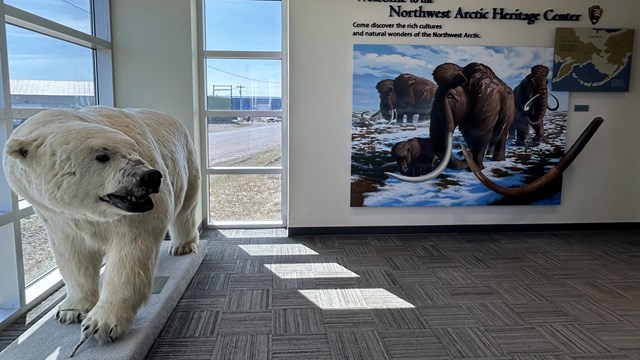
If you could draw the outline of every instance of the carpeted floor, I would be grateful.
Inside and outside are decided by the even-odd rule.
[[[289,238],[273,231],[211,231],[207,255],[147,356],[147,360],[168,359],[264,360],[303,359],[326,360],[361,359],[563,359],[640,359],[640,232],[630,231],[352,236],[324,236]]]
[[[208,248],[204,259],[146,356],[147,360],[167,359],[266,360],[440,359],[605,360],[640,359],[640,231],[345,236],[287,237],[279,230],[205,231],[202,238],[208,238]]]

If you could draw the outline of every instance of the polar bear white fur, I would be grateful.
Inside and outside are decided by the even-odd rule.
[[[67,287],[67,297],[61,304],[56,316],[61,323],[82,322],[82,338],[94,335],[102,342],[115,340],[129,328],[138,309],[149,297],[158,251],[168,229],[171,237],[170,252],[176,256],[196,252],[198,239],[196,212],[200,182],[200,173],[196,153],[187,130],[178,120],[164,113],[142,109],[120,109],[98,106],[77,110],[46,110],[28,119],[12,133],[5,146],[3,160],[6,177],[14,191],[29,201],[46,227],[56,261]],[[99,272],[104,259],[105,265],[101,289],[99,285]]]

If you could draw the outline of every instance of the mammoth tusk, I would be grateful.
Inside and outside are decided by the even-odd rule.
[[[524,112],[526,112],[530,110],[531,104],[536,98],[540,96],[540,94],[537,94],[532,97],[524,104],[523,108],[522,108]]]
[[[548,110],[552,111],[556,111],[559,107],[560,104],[559,103],[558,99],[551,93],[548,94],[552,97],[553,97],[556,103],[556,106],[552,108],[547,106]]]
[[[503,187],[495,183],[485,176],[472,160],[471,155],[463,144],[462,149],[468,164],[474,174],[482,184],[491,190],[505,196],[520,196],[532,193],[547,185],[557,178],[565,169],[567,169],[583,149],[600,126],[604,120],[600,117],[596,117],[592,121],[576,141],[555,166],[545,174],[533,182],[522,187],[510,188]]]
[[[395,109],[390,109],[390,119],[387,124],[387,125],[390,124],[396,119],[397,115],[397,114]]]
[[[389,176],[405,182],[418,183],[427,181],[435,178],[441,174],[446,168],[452,156],[453,138],[453,133],[451,132],[447,134],[447,145],[444,157],[436,169],[429,173],[421,176],[411,177],[388,172],[384,173]]]
[[[386,163],[381,166],[381,168],[397,167],[397,162],[388,162],[390,163]]]
[[[373,118],[381,113],[381,110],[376,111],[373,115],[370,116],[369,120],[372,120]]]

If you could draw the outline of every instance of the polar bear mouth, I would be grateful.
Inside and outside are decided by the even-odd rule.
[[[112,193],[100,197],[99,200],[110,204],[118,208],[128,212],[137,213],[145,212],[153,209],[154,205],[153,201],[149,195],[133,196],[135,195],[118,195]]]

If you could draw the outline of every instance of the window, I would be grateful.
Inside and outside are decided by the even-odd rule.
[[[287,126],[286,107],[286,65],[283,55],[285,47],[282,16],[284,3],[280,1],[233,0],[203,0],[204,15],[203,38],[204,56],[202,60],[203,72],[204,126],[206,138],[203,142],[203,151],[206,155],[206,195],[208,225],[214,227],[263,227],[286,226],[286,130]]]
[[[68,0],[44,1],[22,0],[0,0],[0,14],[5,19],[0,28],[0,148],[4,148],[4,144],[13,130],[29,117],[47,108],[78,108],[98,104],[113,105],[109,8],[109,0]],[[28,202],[18,197],[10,191],[3,172],[0,175],[0,274],[0,329],[57,288],[61,281],[49,244],[44,226]]]

